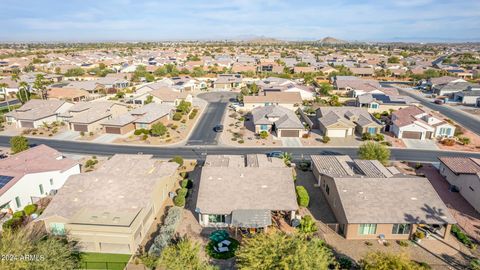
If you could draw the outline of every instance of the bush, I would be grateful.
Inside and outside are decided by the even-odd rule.
[[[300,226],[298,227],[300,232],[307,234],[313,233],[317,231],[317,226],[315,220],[309,215],[307,215],[303,217],[300,222]]]
[[[151,129],[150,132],[152,135],[157,136],[162,136],[166,134],[167,130],[167,128],[163,125],[165,124],[160,123],[156,123],[154,124],[153,124]]]
[[[10,144],[12,153],[14,154],[27,150],[29,147],[29,142],[27,138],[23,136],[15,136],[10,139]]]
[[[14,218],[18,218],[23,219],[25,216],[25,212],[23,211],[16,211],[18,212],[14,212],[12,217]]]
[[[384,135],[382,134],[377,133],[379,134],[375,134],[374,140],[377,141],[383,141],[384,139]]]
[[[193,109],[191,113],[189,115],[189,119],[194,119],[198,112],[198,109]]]
[[[407,247],[409,246],[409,242],[406,240],[397,240],[397,244],[401,246],[402,247]]]
[[[451,228],[451,233],[461,242],[465,245],[469,247],[471,247],[473,243],[471,239],[464,233],[463,232],[457,225],[453,224]]]
[[[268,137],[269,133],[266,131],[261,131],[259,134],[260,138],[262,139],[266,139]]]
[[[180,176],[184,179],[188,177],[188,173],[186,172],[180,172]]]
[[[351,269],[353,265],[353,264],[352,260],[346,257],[341,257],[338,259],[338,263],[340,267],[340,269]]]
[[[455,140],[453,139],[444,139],[441,143],[446,146],[453,146],[455,144]]]
[[[188,189],[186,188],[182,188],[184,187],[177,189],[176,194],[177,192],[177,196],[184,197],[186,197],[188,192]]]
[[[414,233],[414,237],[417,239],[424,239],[425,237],[425,233],[422,231],[417,231]]]
[[[243,141],[245,140],[242,139],[238,140],[239,145],[240,144],[243,144],[245,142]]]
[[[480,259],[472,259],[474,260],[470,261],[470,269],[475,270],[480,270]]]
[[[183,166],[184,162],[183,158],[180,156],[176,156],[174,157],[169,161],[171,162],[175,162],[181,166]]]
[[[416,169],[418,170],[419,169],[423,167],[423,164],[419,163],[416,163],[415,168]]]
[[[330,137],[326,135],[324,136],[323,137],[322,142],[326,144],[327,143],[330,141]]]
[[[172,119],[175,121],[180,121],[182,117],[182,114],[180,112],[176,112],[173,116]]]
[[[383,145],[388,146],[392,146],[392,143],[389,141],[384,141],[380,143]]]
[[[423,270],[428,270],[433,268],[427,263],[425,262],[416,262],[421,268]]]
[[[82,137],[85,136],[85,132],[83,131],[81,131],[80,134]]]
[[[37,209],[37,205],[35,204],[32,204],[28,205],[24,207],[24,211],[25,215],[29,216],[34,213]]]
[[[2,227],[4,231],[7,230],[12,229],[10,230],[15,230],[21,226],[23,220],[20,218],[11,218],[3,223]]]
[[[178,195],[174,197],[173,201],[175,206],[182,207],[184,207],[186,202],[186,200],[184,196],[183,196]]]
[[[179,207],[173,207],[169,209],[163,225],[159,231],[159,235],[156,236],[152,245],[149,250],[149,254],[151,255],[160,256],[161,252],[171,241],[175,233],[177,227],[182,217],[183,210]]]
[[[470,138],[466,137],[460,137],[458,138],[460,142],[464,145],[466,145],[470,144]]]
[[[92,167],[98,163],[98,160],[94,159],[90,159],[86,161],[85,166],[87,168]]]
[[[304,207],[308,207],[309,203],[309,195],[305,187],[301,186],[296,186],[297,200],[299,206]]]
[[[362,140],[371,140],[372,139],[372,135],[369,133],[363,133],[362,136]]]
[[[381,162],[381,163],[385,165],[388,161],[390,157],[390,150],[383,145],[378,143],[372,142],[366,142],[359,147],[358,154],[361,159],[366,160],[377,160]]]
[[[193,182],[192,181],[188,179],[183,179],[185,180],[182,180],[180,184],[182,188],[186,188],[188,189],[192,188],[193,184]]]

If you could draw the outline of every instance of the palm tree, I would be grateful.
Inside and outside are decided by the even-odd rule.
[[[7,89],[6,89],[8,86],[8,84],[4,83],[0,83],[0,89],[3,89],[4,94],[6,102],[7,102],[7,107],[9,112],[10,110],[10,108],[8,98]]]
[[[286,166],[290,165],[292,158],[292,154],[287,152],[283,152],[280,156],[280,157],[284,162]]]
[[[21,83],[20,81],[18,95],[17,97],[22,103],[23,104],[29,100],[30,98],[29,86],[28,83],[22,81]]]

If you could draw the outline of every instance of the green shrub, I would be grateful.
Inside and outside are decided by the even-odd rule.
[[[475,270],[480,270],[480,259],[474,259],[470,261],[470,269]]]
[[[175,233],[177,227],[182,217],[183,212],[182,208],[174,206],[168,210],[168,212],[162,227],[160,227],[159,233],[154,239],[153,243],[150,248],[148,252],[151,255],[155,256],[159,256],[164,248],[170,244],[173,237]]]
[[[177,196],[186,197],[188,192],[188,189],[186,188],[182,188],[184,187],[177,189],[176,194],[177,192]]]
[[[304,207],[308,207],[309,203],[309,195],[305,187],[301,186],[296,186],[297,200],[299,206]]]
[[[379,134],[375,134],[374,140],[377,141],[383,141],[384,139],[384,135],[382,134],[377,133]]]
[[[325,144],[329,142],[330,141],[330,137],[326,135],[322,137],[324,138],[322,140],[324,144],[325,142]]]
[[[380,143],[383,145],[388,146],[392,146],[392,143],[389,141],[384,141]]]
[[[186,188],[188,189],[192,188],[193,184],[193,182],[189,179],[185,179],[180,182],[182,183],[180,183],[182,188]]]
[[[176,112],[173,116],[172,119],[175,121],[180,121],[182,118],[182,114],[180,112]]]
[[[298,227],[300,232],[307,234],[313,233],[317,231],[317,226],[315,220],[309,215],[307,215],[303,217],[300,222],[300,226]]]
[[[423,270],[428,270],[433,268],[427,263],[425,262],[416,262],[421,268]]]
[[[2,226],[3,230],[10,230],[8,229],[14,230],[18,228],[22,225],[22,219],[20,218],[12,218],[4,222]]]
[[[11,217],[15,218],[19,218],[23,219],[25,216],[25,212],[23,211],[18,211],[12,214],[14,215]]]
[[[338,259],[338,263],[340,267],[340,269],[351,269],[353,265],[353,263],[351,259],[343,256]]]
[[[402,247],[407,247],[409,246],[409,242],[406,240],[397,240],[397,244],[401,246]]]
[[[188,177],[188,173],[186,172],[180,172],[180,176],[184,179]]]
[[[150,132],[149,130],[145,129],[141,128],[143,129],[138,129],[134,131],[134,135],[138,136],[144,134],[144,135],[148,135]]]
[[[451,228],[451,233],[461,242],[465,245],[469,247],[471,247],[473,243],[471,239],[456,225],[454,223]]]
[[[245,140],[242,139],[238,140],[239,145],[240,144],[243,144],[245,142],[243,141]]]
[[[189,115],[189,119],[194,119],[198,112],[198,109],[193,109]]]
[[[259,134],[260,138],[262,139],[266,139],[268,137],[269,133],[266,131],[261,131]]]
[[[183,196],[178,195],[174,197],[173,201],[175,206],[182,207],[186,206],[185,205],[186,200],[184,196]]]
[[[175,156],[169,161],[171,162],[175,162],[181,166],[183,166],[184,162],[183,158],[180,156]]]
[[[24,207],[24,213],[28,216],[34,213],[37,209],[37,205],[35,204],[31,204]]]
[[[369,133],[363,133],[362,136],[362,140],[371,140],[372,139],[372,135]]]

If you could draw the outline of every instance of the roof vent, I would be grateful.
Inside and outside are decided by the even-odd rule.
[[[244,176],[243,172],[242,174],[241,172],[240,177],[243,178]]]
[[[123,195],[119,195],[118,198],[122,199],[126,196]]]
[[[262,185],[261,188],[267,188],[267,185]]]
[[[364,192],[363,191],[359,191],[359,194],[364,194]]]
[[[411,197],[411,200],[417,200],[417,198],[415,197]]]
[[[347,192],[347,190],[345,189],[341,190],[344,192]]]
[[[73,201],[76,202],[78,201],[78,198],[74,198]]]

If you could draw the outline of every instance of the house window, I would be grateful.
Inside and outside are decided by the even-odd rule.
[[[51,223],[50,226],[50,230],[52,234],[57,235],[65,235],[65,228],[63,223]]]
[[[17,208],[19,208],[23,205],[21,205],[21,201],[19,197],[17,197],[19,196],[15,197],[15,200]]]
[[[392,234],[408,234],[410,233],[411,225],[409,224],[393,224],[392,230]]]
[[[50,181],[50,185],[53,185],[53,178],[51,178]]]
[[[267,131],[268,129],[268,125],[260,125],[260,130],[263,131]]]
[[[39,187],[40,194],[43,195],[44,193],[44,189],[42,184],[40,184]]]
[[[440,135],[442,135],[449,136],[451,132],[451,128],[440,128],[439,136]]]
[[[359,231],[358,231],[360,235],[366,235],[375,234],[376,232],[377,224],[360,224],[359,229]]]
[[[225,215],[209,215],[209,223],[225,223]]]
[[[368,133],[371,134],[375,134],[376,132],[376,128],[374,127],[369,127],[368,129]]]
[[[378,109],[378,107],[379,105],[375,103],[372,103],[370,106],[370,108],[374,109]]]

